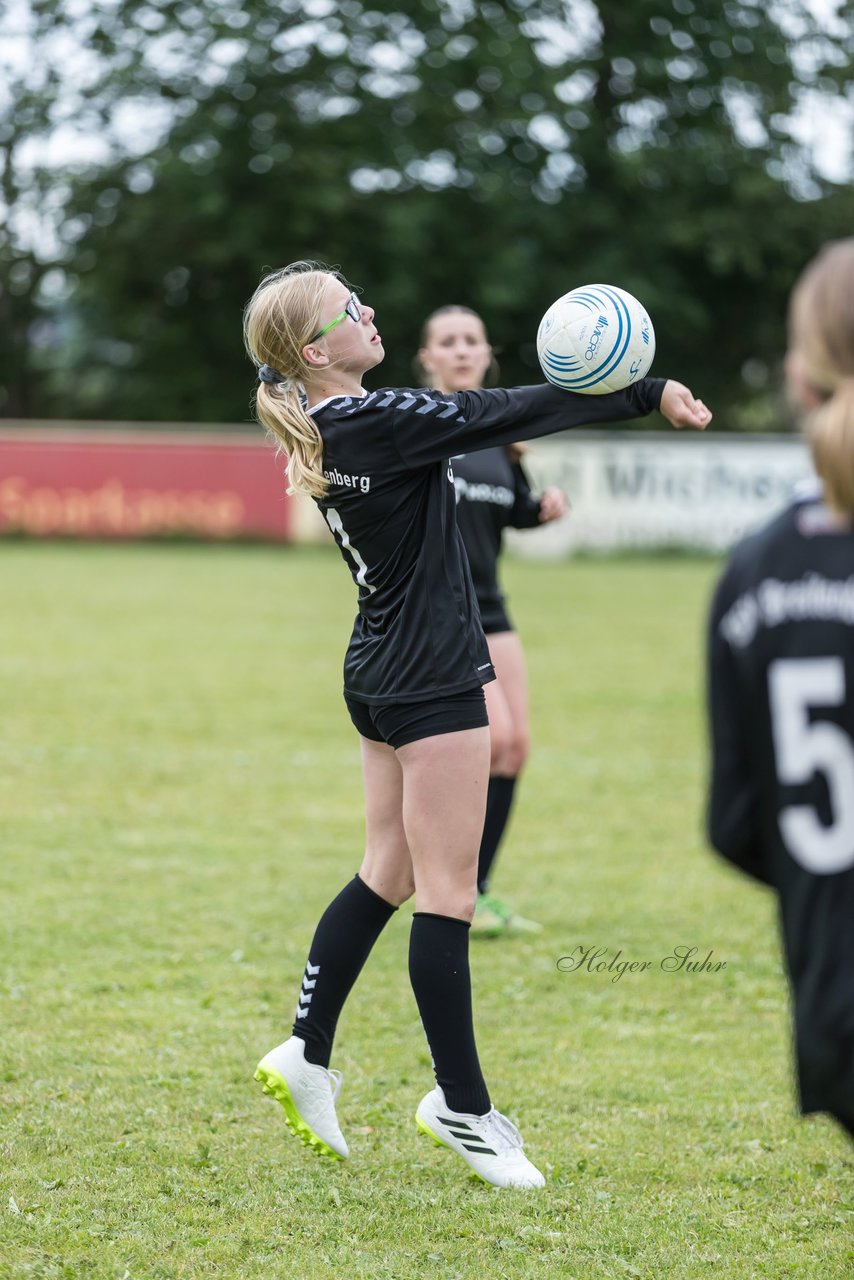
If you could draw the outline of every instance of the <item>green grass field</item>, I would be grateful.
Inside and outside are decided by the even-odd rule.
[[[496,1103],[521,1124],[529,1152],[549,1181],[539,1194],[497,1192],[471,1180],[462,1162],[417,1135],[412,1114],[432,1076],[406,972],[407,909],[383,936],[342,1017],[334,1062],[346,1075],[338,1109],[353,1159],[328,1165],[298,1145],[251,1077],[258,1057],[288,1033],[308,943],[320,910],[358,866],[363,838],[357,744],[340,696],[340,666],[353,608],[353,589],[334,551],[151,545],[125,548],[22,544],[1,545],[0,706],[3,919],[0,949],[0,1276],[137,1280],[188,1278],[591,1280],[850,1276],[854,1267],[854,1149],[827,1119],[798,1120],[791,1077],[787,1002],[770,897],[712,858],[700,831],[706,753],[701,693],[703,616],[717,564],[688,558],[507,565],[506,583],[530,660],[535,747],[494,887],[547,926],[538,938],[472,944],[481,1059]],[[581,945],[655,963],[644,973],[561,972],[557,962]],[[682,944],[727,964],[719,973],[664,973],[658,963]]]

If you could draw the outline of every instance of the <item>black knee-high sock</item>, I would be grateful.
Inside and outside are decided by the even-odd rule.
[[[413,917],[410,940],[409,967],[411,982],[433,1061],[437,1083],[441,1086],[449,1107],[454,1111],[482,1115],[490,1109],[489,1094],[480,1068],[474,1036],[468,951],[469,923],[454,918],[428,913],[416,912]]]
[[[293,1034],[305,1041],[305,1059],[328,1068],[337,1020],[345,1001],[378,937],[396,909],[367,886],[357,875],[329,905],[318,923],[311,946],[300,993]]]
[[[504,832],[508,822],[513,802],[517,776],[490,776],[488,787],[486,813],[478,861],[478,891],[483,894],[487,892],[491,873]]]

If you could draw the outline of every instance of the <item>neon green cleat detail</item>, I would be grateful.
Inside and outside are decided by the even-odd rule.
[[[485,895],[478,895],[470,931],[472,936],[487,938],[498,937],[506,932],[505,920],[494,911]]]
[[[479,894],[472,923],[472,931],[483,936],[506,936],[516,934],[537,934],[542,932],[542,925],[519,914],[502,900],[490,894]],[[476,924],[479,914],[483,922],[481,928]]]
[[[319,1154],[336,1160],[349,1156],[349,1149],[339,1127],[335,1111],[335,1102],[341,1082],[340,1074],[308,1062],[304,1059],[304,1042],[296,1036],[269,1052],[258,1065],[254,1078],[262,1084],[264,1093],[273,1097],[283,1108],[287,1125],[293,1134]]]

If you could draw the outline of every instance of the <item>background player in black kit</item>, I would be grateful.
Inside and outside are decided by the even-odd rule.
[[[827,245],[801,276],[791,299],[786,379],[797,403],[807,411],[807,434],[822,489],[793,503],[783,514],[736,549],[714,597],[709,636],[709,698],[713,753],[709,823],[710,841],[727,859],[778,893],[784,947],[793,996],[796,1054],[802,1112],[828,1111],[854,1138],[854,238]]]
[[[330,1157],[349,1155],[334,1108],[339,1080],[327,1069],[338,1015],[370,951],[397,907],[416,892],[409,956],[410,977],[438,1081],[416,1109],[417,1126],[459,1154],[481,1178],[497,1186],[540,1187],[545,1179],[525,1156],[519,1131],[491,1105],[474,1040],[467,934],[475,900],[477,853],[483,826],[490,754],[488,725],[482,686],[493,674],[455,515],[455,493],[447,459],[453,454],[579,425],[647,414],[657,406],[673,424],[704,428],[710,412],[681,384],[647,378],[624,392],[597,397],[576,396],[547,385],[451,395],[404,389],[363,390],[362,377],[385,356],[373,314],[335,273],[296,263],[262,281],[243,315],[246,347],[258,367],[257,417],[286,448],[291,487],[312,495],[334,535],[358,588],[358,612],[344,662],[344,699],[361,739],[366,821],[366,851],[358,874],[331,903],[318,923],[307,962],[292,1037],[262,1058],[255,1075],[282,1104],[290,1127],[307,1143]]]
[[[455,456],[451,459],[457,498],[457,521],[468,556],[474,588],[496,678],[485,687],[492,755],[484,827],[478,858],[478,893],[471,934],[491,937],[516,932],[537,932],[541,926],[519,914],[489,889],[496,858],[509,819],[518,780],[529,754],[530,738],[526,664],[522,645],[508,614],[498,578],[498,565],[505,527],[530,528],[562,517],[568,510],[565,495],[556,487],[534,496],[521,463],[521,446],[512,444]],[[481,388],[495,361],[482,318],[470,308],[453,305],[440,308],[425,321],[417,361],[428,385],[446,393]]]

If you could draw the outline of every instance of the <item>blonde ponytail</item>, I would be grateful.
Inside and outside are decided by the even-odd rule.
[[[323,473],[323,446],[318,427],[302,405],[298,388],[288,381],[278,384],[282,390],[275,390],[276,385],[260,382],[256,397],[256,413],[259,420],[287,457],[286,473],[289,481],[288,494],[301,493],[318,498],[325,496],[328,486]]]
[[[258,287],[246,307],[243,320],[244,342],[249,355],[264,376],[258,387],[255,404],[257,418],[287,455],[288,492],[323,498],[329,488],[323,470],[323,445],[319,429],[302,404],[303,384],[309,369],[304,360],[303,350],[320,328],[320,318],[329,286],[341,279],[337,273],[316,263],[300,261],[266,277]]]
[[[854,517],[854,237],[827,243],[803,272],[792,293],[789,314],[790,352],[797,356],[804,377],[819,404],[808,416],[806,433],[818,475],[821,479],[828,505],[840,514]]]

